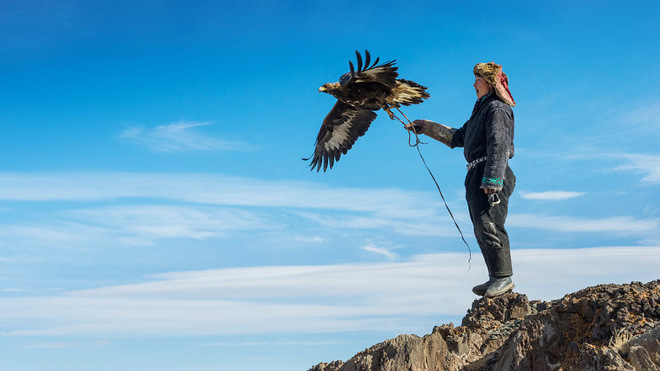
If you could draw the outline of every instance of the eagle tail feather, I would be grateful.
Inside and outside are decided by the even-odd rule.
[[[396,86],[392,90],[392,97],[388,103],[392,104],[393,106],[397,106],[401,104],[406,106],[414,104],[419,104],[423,102],[423,100],[428,98],[431,96],[426,91],[427,87],[421,85],[412,81],[398,78]]]

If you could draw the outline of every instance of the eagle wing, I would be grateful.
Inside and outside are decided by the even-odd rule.
[[[393,66],[396,61],[392,60],[379,65],[378,64],[379,58],[376,59],[373,64],[371,64],[369,51],[365,50],[365,55],[364,66],[363,63],[362,57],[358,51],[356,51],[357,63],[357,71],[351,61],[349,61],[350,72],[349,73],[350,78],[349,83],[353,83],[376,82],[391,87],[395,87],[398,74],[398,67]]]
[[[338,100],[323,122],[316,140],[314,153],[308,160],[311,158],[310,166],[312,171],[315,167],[318,173],[322,166],[325,173],[328,167],[332,168],[335,161],[339,160],[341,154],[346,154],[359,137],[365,134],[373,120],[376,118],[377,114],[371,110],[358,108],[352,106]]]

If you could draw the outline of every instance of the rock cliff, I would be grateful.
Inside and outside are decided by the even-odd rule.
[[[367,349],[345,362],[320,363],[309,371],[421,371],[440,370],[444,371],[465,370],[551,370],[556,371],[579,370],[615,370],[660,371],[660,279],[646,284],[638,282],[622,285],[601,285],[587,288],[551,302],[529,301],[525,294],[511,293],[492,299],[482,298],[475,301],[458,328],[451,324],[435,327],[431,334],[421,337],[413,335],[401,335]]]

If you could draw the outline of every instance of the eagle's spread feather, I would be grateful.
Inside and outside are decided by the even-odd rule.
[[[316,140],[314,154],[305,160],[311,159],[310,168],[319,171],[322,167],[325,173],[328,167],[332,168],[335,161],[339,160],[341,154],[346,154],[358,138],[366,133],[371,123],[376,117],[376,111],[382,108],[393,118],[391,108],[405,105],[418,104],[431,95],[425,92],[427,88],[412,81],[401,79],[397,79],[398,75],[394,60],[378,65],[379,57],[372,64],[369,52],[365,50],[365,60],[356,50],[357,62],[357,68],[349,61],[350,71],[341,76],[338,82],[325,84],[319,88],[319,92],[325,92],[337,98],[336,103],[323,122]]]

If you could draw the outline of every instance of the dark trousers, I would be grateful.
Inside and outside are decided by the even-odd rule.
[[[503,184],[503,188],[499,193],[500,203],[491,207],[488,201],[488,197],[480,187],[481,186],[485,162],[468,171],[465,182],[466,192],[466,197],[475,235],[488,269],[490,277],[507,277],[513,274],[510,252],[509,238],[504,226],[508,211],[508,201],[515,187],[516,178],[511,169],[507,167]]]

